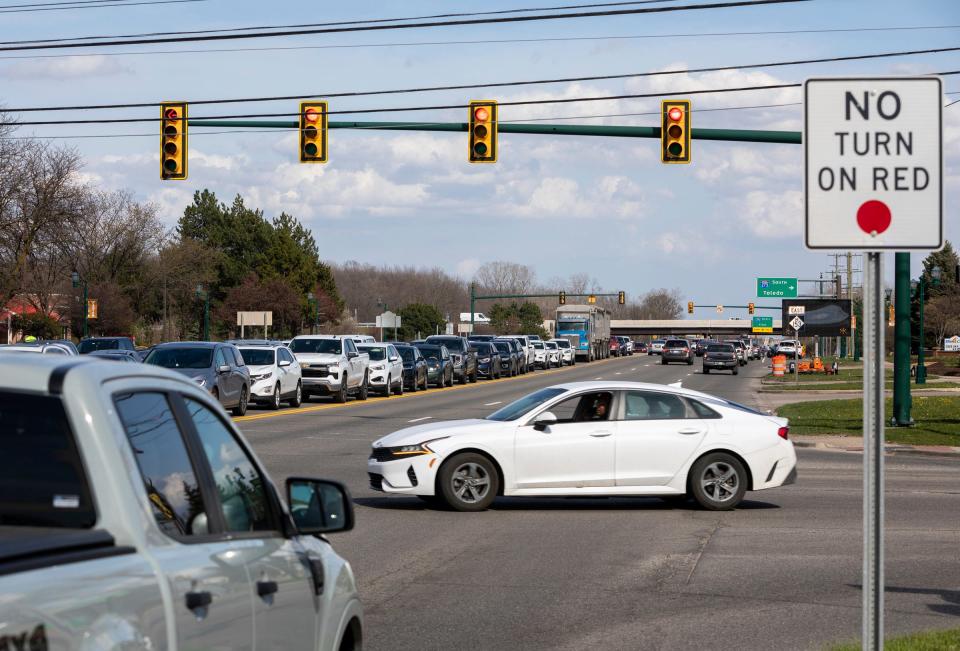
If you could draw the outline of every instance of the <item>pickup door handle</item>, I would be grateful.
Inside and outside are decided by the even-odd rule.
[[[277,593],[279,588],[277,582],[273,581],[257,581],[257,595],[262,598]]]
[[[192,611],[207,607],[212,603],[212,596],[210,592],[206,591],[195,592],[191,591],[186,593],[185,597],[185,601],[187,609]]]
[[[590,433],[590,437],[599,438],[608,437],[612,435],[612,431],[597,431]]]
[[[703,430],[696,428],[683,428],[677,431],[680,434],[687,435],[691,435],[702,434]]]

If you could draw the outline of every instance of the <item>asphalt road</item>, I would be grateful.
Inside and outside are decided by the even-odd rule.
[[[276,481],[293,474],[328,477],[346,482],[356,500],[356,530],[331,536],[332,544],[354,565],[366,611],[366,648],[376,650],[473,648],[478,649],[818,649],[859,636],[860,622],[862,459],[853,453],[801,449],[798,484],[753,494],[735,512],[711,513],[693,507],[672,508],[655,499],[561,499],[499,498],[487,513],[468,514],[431,510],[415,498],[387,497],[368,488],[365,465],[372,440],[417,420],[479,417],[536,388],[566,381],[601,379],[676,383],[754,405],[762,363],[753,361],[739,376],[699,374],[699,364],[661,366],[658,358],[644,355],[593,363],[511,379],[337,406],[317,400],[294,412],[251,412],[238,422]],[[960,466],[953,460],[889,456],[887,463],[887,633],[960,626]]]

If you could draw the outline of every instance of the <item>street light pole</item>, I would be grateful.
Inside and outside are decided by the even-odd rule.
[[[209,291],[204,289],[202,285],[198,284],[196,290],[196,294],[198,298],[202,298],[204,302],[203,337],[203,341],[209,341]]]
[[[924,312],[926,277],[922,273],[918,283],[919,289],[919,332],[918,355],[918,362],[916,374],[916,384],[926,384],[926,379],[925,357],[924,353],[925,341],[924,318]],[[942,272],[939,266],[935,266],[930,271],[931,278],[934,286],[938,286],[941,278]]]
[[[312,292],[308,292],[307,296],[308,304],[311,304],[314,308],[314,322],[311,328],[311,334],[315,334],[319,326],[319,302],[318,298]]]
[[[82,338],[85,339],[88,337],[88,317],[89,313],[88,298],[88,286],[86,280],[80,277],[79,273],[74,270],[71,274],[72,287],[77,288],[81,283],[83,287],[83,331]]]
[[[912,399],[910,393],[910,364],[911,332],[910,303],[911,296],[910,285],[910,252],[896,252],[895,257],[895,276],[894,309],[895,317],[894,336],[893,412],[891,422],[892,426],[913,426],[912,411]]]

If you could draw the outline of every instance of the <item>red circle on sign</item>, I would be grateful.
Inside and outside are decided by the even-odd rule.
[[[857,222],[859,226],[865,233],[872,234],[878,234],[882,233],[888,229],[892,221],[891,212],[888,206],[881,201],[875,200],[871,200],[862,204],[857,211]]]

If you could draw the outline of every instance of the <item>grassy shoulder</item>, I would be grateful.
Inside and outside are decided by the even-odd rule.
[[[927,632],[885,639],[884,648],[888,651],[960,651],[960,629],[951,629],[953,630]],[[860,651],[861,647],[860,643],[851,643],[832,646],[828,651]]]
[[[916,423],[914,427],[886,428],[886,442],[916,445],[935,445],[960,446],[960,396],[913,397],[912,416]],[[790,419],[790,433],[796,435],[834,435],[861,436],[863,427],[863,401],[859,399],[812,401],[783,405],[777,411],[777,415]],[[887,398],[885,408],[887,422],[892,415],[892,400]]]
[[[768,392],[813,391],[821,391],[826,392],[844,390],[858,390],[863,388],[863,381],[861,376],[857,381],[836,382],[830,383],[803,382],[790,384],[786,383],[772,385],[764,384],[762,390]],[[932,389],[960,389],[960,383],[952,382],[928,382],[923,385],[910,384],[913,390]],[[888,381],[886,389],[892,390],[892,384]]]

